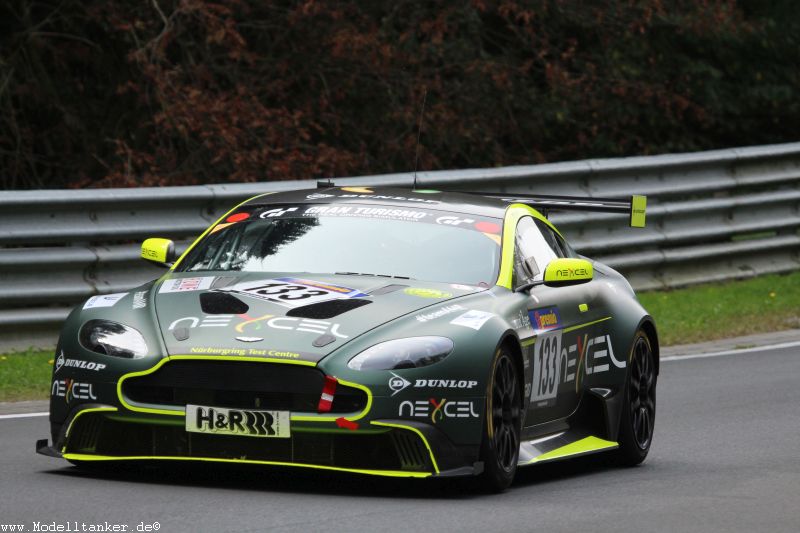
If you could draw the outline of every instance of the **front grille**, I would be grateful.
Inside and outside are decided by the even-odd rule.
[[[290,438],[261,438],[203,434],[186,432],[183,427],[118,421],[108,418],[103,413],[90,413],[77,419],[66,444],[66,452],[121,457],[193,457],[281,462],[358,469],[428,472],[431,468],[428,453],[420,438],[402,429],[391,429],[383,433],[322,433],[294,432]]]
[[[123,382],[122,391],[126,399],[138,404],[169,406],[183,406],[191,404],[233,408],[254,408],[270,410],[287,410],[293,412],[316,412],[324,382],[324,374],[315,368],[284,364],[226,361],[179,360],[169,362],[153,373],[127,379]],[[367,401],[367,396],[362,390],[338,384],[331,409],[331,413],[351,413],[363,410]]]

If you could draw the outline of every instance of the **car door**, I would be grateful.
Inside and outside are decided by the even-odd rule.
[[[526,307],[536,339],[533,349],[529,351],[532,374],[526,417],[526,427],[564,418],[575,410],[582,396],[581,380],[588,342],[593,338],[593,320],[596,313],[592,306],[593,294],[596,288],[589,282],[579,285],[558,287],[536,286],[529,291]],[[575,255],[562,238],[543,222],[532,217],[522,217],[517,224],[514,278],[515,286],[542,279],[545,268],[553,259]]]

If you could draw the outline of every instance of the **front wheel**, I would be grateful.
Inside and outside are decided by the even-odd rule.
[[[492,492],[500,492],[507,488],[513,480],[518,463],[522,417],[521,394],[517,367],[509,352],[501,347],[495,355],[487,391],[486,408],[486,421],[484,425],[481,449],[481,458],[484,464],[484,471],[481,478],[481,487]]]
[[[617,455],[620,463],[627,466],[633,466],[641,463],[646,457],[649,451],[653,436],[656,404],[656,377],[654,355],[650,341],[646,334],[640,330],[635,336],[631,351],[628,375],[626,379],[623,408],[621,416],[619,434],[619,449]]]

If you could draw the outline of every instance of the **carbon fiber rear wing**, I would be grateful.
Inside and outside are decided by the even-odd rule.
[[[605,198],[547,195],[509,194],[479,193],[472,193],[501,200],[510,203],[521,203],[537,209],[547,216],[548,212],[553,210],[574,211],[586,211],[620,213],[629,214],[629,226],[641,228],[645,227],[646,207],[646,196],[636,194],[626,198]]]

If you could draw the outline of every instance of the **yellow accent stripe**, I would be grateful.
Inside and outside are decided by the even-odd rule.
[[[590,322],[573,326],[563,329],[564,334],[565,333],[569,332],[586,327],[602,322],[612,319],[613,318],[609,316]]]
[[[123,382],[129,378],[147,375],[155,372],[169,361],[176,360],[197,360],[246,361],[264,363],[291,364],[296,365],[316,367],[315,363],[309,361],[254,357],[195,355],[174,355],[162,359],[155,365],[148,369],[125,374],[117,381],[117,393],[120,403],[127,409],[131,411],[162,415],[179,416],[185,416],[185,409],[177,407],[173,409],[163,409],[130,405],[125,400],[121,391]],[[371,390],[363,385],[343,380],[338,381],[343,385],[359,389],[365,392],[367,396],[367,403],[364,410],[353,417],[344,417],[350,421],[355,421],[364,417],[371,409],[373,398]],[[291,414],[290,421],[323,422],[333,422],[343,416],[329,415],[297,415]]]
[[[527,465],[547,461],[583,454],[604,450],[613,449],[618,447],[618,443],[598,438],[593,436],[590,436],[574,442],[538,456],[525,463]]]
[[[533,337],[525,340],[521,342],[521,346],[523,347],[527,347],[532,345],[536,343],[536,341],[537,337],[535,336]]]
[[[195,461],[254,464],[278,466],[299,467],[342,472],[395,477],[409,477],[420,478],[429,477],[433,474],[426,472],[411,472],[388,470],[376,470],[349,468],[288,462],[222,458],[165,456],[108,456],[74,453],[67,453],[62,455],[66,460],[85,461],[101,461],[156,460]]]
[[[543,222],[560,235],[559,230],[545,217],[535,209],[525,204],[516,203],[510,205],[507,209],[504,217],[500,269],[496,285],[512,290],[512,277],[514,257],[516,228],[518,221],[525,216],[531,216]]]
[[[65,444],[72,428],[76,420],[81,416],[87,413],[94,412],[115,412],[119,410],[115,407],[99,407],[97,408],[89,408],[82,410],[75,414],[66,430],[65,435]],[[66,449],[66,444],[62,449],[62,454]]]
[[[212,224],[194,241],[174,263],[170,270],[170,272],[174,271],[184,258],[213,228],[234,211],[243,205],[257,198],[276,193],[274,192],[268,192],[266,193],[258,194],[238,204],[221,216],[217,221]]]
[[[429,453],[432,464],[437,475],[440,471],[433,452],[427,440],[420,430],[414,427],[400,424],[374,421],[370,423],[373,425],[391,427],[413,431],[415,433],[421,438],[427,449]]]

